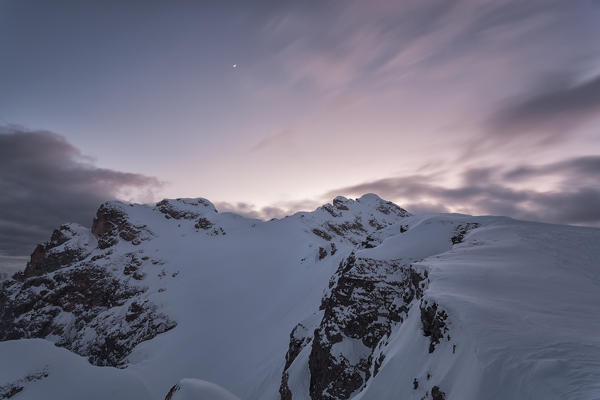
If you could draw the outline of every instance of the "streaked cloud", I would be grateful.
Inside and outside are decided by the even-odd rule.
[[[537,93],[529,93],[525,99],[515,101],[504,109],[499,110],[491,120],[491,131],[496,134],[509,137],[518,135],[533,134],[547,136],[566,136],[572,129],[593,119],[600,120],[600,76],[596,76],[580,83],[572,84],[563,83],[560,87],[554,88]]]

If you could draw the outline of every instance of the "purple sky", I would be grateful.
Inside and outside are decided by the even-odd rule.
[[[66,219],[89,223],[97,203],[108,197],[147,202],[165,197],[206,197],[222,208],[270,218],[315,206],[338,194],[352,196],[372,191],[416,213],[429,210],[503,215],[550,222],[600,225],[600,0],[490,0],[316,1],[164,2],[0,1],[0,146],[0,189],[5,188],[0,206],[24,211],[0,215],[1,253],[21,256],[55,224]],[[43,199],[54,192],[61,194],[55,204]],[[17,244],[8,238],[23,237]]]

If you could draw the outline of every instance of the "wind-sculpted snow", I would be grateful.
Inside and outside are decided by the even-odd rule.
[[[371,194],[352,200],[341,197],[311,212],[301,212],[279,220],[261,221],[226,212],[220,214],[207,199],[173,199],[146,206],[112,202],[100,206],[91,230],[75,224],[64,225],[34,251],[26,270],[0,284],[0,388],[15,399],[161,399],[212,393],[249,400],[332,399],[372,400],[389,399],[467,400],[536,399],[595,399],[600,391],[600,264],[600,230],[530,223],[505,218],[442,214],[416,216]]]

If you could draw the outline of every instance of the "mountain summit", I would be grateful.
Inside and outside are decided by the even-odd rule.
[[[353,200],[341,196],[311,212],[300,212],[279,220],[261,221],[219,211],[206,198],[164,200],[152,205],[108,202],[99,207],[90,229],[73,223],[60,226],[45,243],[37,245],[25,270],[0,284],[0,398],[125,399],[344,399],[367,400],[396,398],[446,400],[538,398],[551,399],[592,399],[600,393],[600,264],[600,230],[517,221],[507,218],[444,214],[414,215],[372,193]]]

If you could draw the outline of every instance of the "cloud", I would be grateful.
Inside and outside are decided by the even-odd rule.
[[[505,137],[515,136],[527,133],[535,133],[545,136],[554,137],[564,135],[574,128],[597,116],[600,111],[600,75],[577,84],[568,84],[563,82],[559,87],[528,94],[526,98],[516,101],[503,109],[499,110],[490,120],[491,133]]]
[[[522,219],[555,223],[600,226],[600,156],[587,156],[574,158],[542,165],[523,165],[506,170],[502,165],[484,168],[469,168],[463,171],[461,185],[450,187],[439,183],[440,177],[426,174],[385,178],[333,190],[325,194],[323,198],[332,198],[337,195],[358,196],[368,192],[374,192],[385,198],[396,202],[413,212],[460,212],[474,214],[504,215]],[[537,177],[553,175],[558,182],[555,189],[542,191],[534,189]],[[513,183],[526,183],[530,179],[532,184],[524,188]]]
[[[234,203],[224,202],[216,202],[215,206],[219,212],[230,212],[244,216],[249,218],[253,218],[263,220],[269,220],[273,218],[280,219],[300,211],[311,211],[323,204],[319,200],[315,200],[305,199],[306,200],[295,201],[279,202],[263,207],[257,207],[256,205],[243,202]]]
[[[337,196],[358,197],[366,193],[375,193],[384,198],[395,202],[412,213],[457,212],[478,215],[502,215],[527,220],[566,224],[600,226],[600,156],[582,156],[547,164],[510,166],[498,165],[466,168],[458,171],[456,177],[459,184],[448,187],[449,176],[438,173],[427,173],[390,177],[339,188],[327,192],[311,200],[275,203],[271,206],[260,208],[248,203],[216,203],[217,208],[221,211],[228,211],[259,219],[281,218],[302,210],[312,210]],[[554,187],[547,190],[535,189],[541,178],[553,177]]]
[[[600,174],[600,156],[582,156],[559,162],[538,166],[521,166],[511,169],[504,174],[504,179],[512,179],[516,180],[529,179],[558,173],[571,175],[579,181],[590,178],[598,181]]]
[[[18,257],[30,254],[37,243],[47,240],[51,231],[64,222],[76,222],[89,226],[97,208],[104,201],[118,198],[151,199],[154,191],[162,186],[156,178],[134,173],[130,173],[95,167],[90,159],[63,137],[55,133],[44,131],[32,131],[16,126],[0,127],[0,211],[0,257],[0,264],[14,268],[14,263],[22,261]]]
[[[276,147],[274,148],[286,147],[290,147],[294,145],[294,131],[289,129],[285,129],[276,134],[272,135],[266,136],[253,146],[251,147],[250,152],[257,152],[269,148]]]

